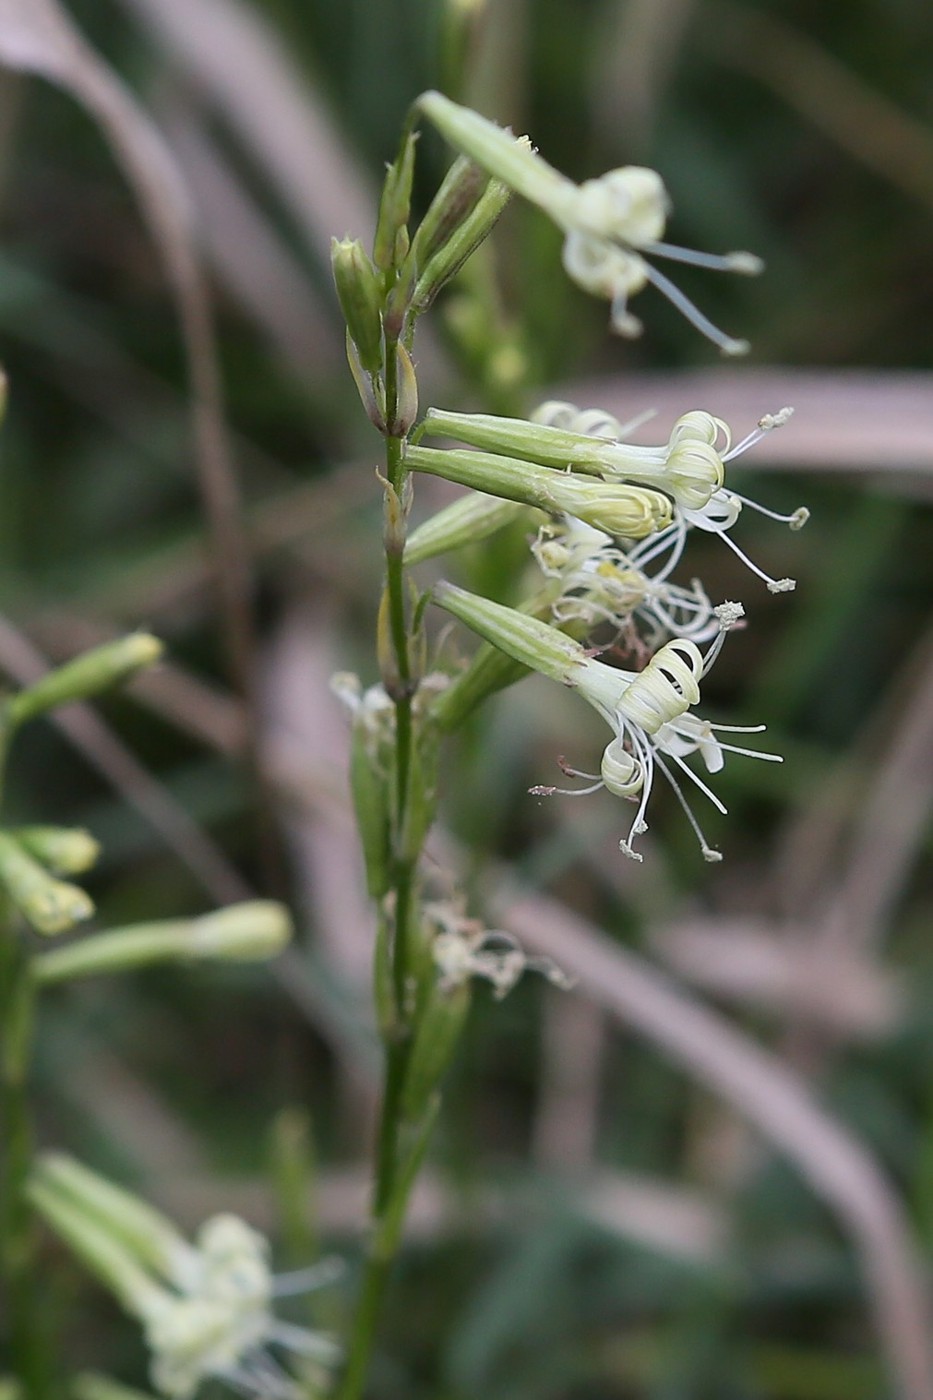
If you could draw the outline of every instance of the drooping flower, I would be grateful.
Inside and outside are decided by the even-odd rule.
[[[590,787],[575,790],[571,795],[583,795],[604,786],[615,794],[638,802],[635,817],[619,849],[635,860],[643,858],[634,848],[634,839],[648,828],[645,816],[656,769],[669,781],[698,839],[704,858],[713,862],[722,858],[708,843],[679,785],[678,769],[723,813],[727,809],[685,759],[697,752],[709,772],[718,772],[728,751],[778,762],[781,756],[745,749],[716,738],[719,732],[744,733],[761,732],[765,726],[717,726],[690,712],[700,697],[699,683],[717,657],[725,634],[744,615],[740,603],[723,603],[714,610],[719,624],[719,633],[704,656],[689,638],[676,638],[661,647],[640,673],[613,667],[594,658],[586,649],[539,620],[444,582],[434,588],[435,601],[486,639],[528,667],[578,690],[608,723],[614,735],[604,752],[599,775],[564,768],[570,775],[589,779]],[[542,785],[531,790],[538,795],[551,795],[563,789]]]
[[[790,407],[762,417],[753,430],[733,446],[729,424],[707,412],[694,409],[676,420],[666,443],[646,446],[623,440],[646,416],[624,426],[602,409],[582,410],[564,401],[547,401],[535,411],[530,420],[429,409],[419,433],[459,439],[483,451],[470,453],[409,448],[411,464],[488,492],[520,498],[555,515],[572,515],[617,538],[639,538],[638,565],[642,570],[659,559],[654,579],[661,584],[678,564],[690,527],[720,534],[730,549],[774,592],[791,591],[794,580],[773,578],[751,561],[729,535],[744,506],[799,530],[810,514],[802,507],[786,516],[770,510],[725,485],[725,467],[790,418]],[[654,502],[637,532],[619,511],[580,510],[578,500],[594,495],[580,488],[587,475],[608,485],[635,491]],[[518,485],[527,479],[535,481],[534,495]],[[656,503],[667,498],[667,518]]]
[[[639,673],[623,672],[590,657],[572,683],[612,727],[614,736],[604,752],[599,775],[574,774],[591,780],[592,786],[577,792],[589,792],[603,786],[615,794],[636,800],[638,806],[627,837],[620,842],[622,852],[640,862],[641,854],[634,849],[634,839],[647,829],[646,812],[657,768],[672,787],[696,835],[705,860],[718,861],[722,857],[708,843],[681,788],[675,769],[680,771],[724,814],[727,808],[685,759],[697,752],[709,773],[721,771],[726,751],[780,763],[780,756],[724,743],[716,734],[762,732],[765,726],[719,726],[690,712],[700,698],[699,683],[718,653],[723,635],[743,615],[740,604],[723,604],[717,609],[721,631],[704,658],[694,643],[682,637],[664,644]],[[559,790],[536,788],[542,794]]]
[[[642,569],[655,560],[665,560],[653,578],[659,586],[673,571],[681,557],[689,528],[719,534],[731,550],[775,593],[792,591],[796,584],[789,578],[774,579],[754,563],[729,535],[744,506],[798,531],[810,516],[804,506],[787,515],[775,512],[724,485],[724,468],[774,430],[786,424],[794,411],[789,406],[762,416],[754,428],[734,445],[728,423],[704,411],[692,411],[677,419],[665,448],[636,448],[622,440],[644,417],[624,426],[603,410],[580,410],[565,401],[546,401],[532,415],[532,420],[559,431],[577,433],[596,439],[597,463],[606,479],[636,479],[670,492],[675,502],[672,521],[639,547],[638,562]],[[664,454],[663,465],[632,459],[628,454]]]
[[[585,290],[611,301],[611,328],[626,338],[640,335],[643,325],[628,309],[629,298],[651,282],[704,335],[728,355],[745,354],[748,342],[731,338],[718,329],[649,259],[663,258],[706,268],[755,275],[762,270],[761,260],[745,251],[712,256],[662,242],[670,204],[662,179],[654,170],[635,166],[622,167],[578,185],[560,174],[536,153],[530,143],[434,91],[423,94],[418,105],[451,144],[551,217],[564,233],[563,264],[569,276]]]

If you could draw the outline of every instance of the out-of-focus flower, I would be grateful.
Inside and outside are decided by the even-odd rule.
[[[526,138],[521,138],[435,92],[424,93],[417,104],[453,145],[548,215],[564,232],[563,264],[569,276],[585,290],[611,301],[611,329],[628,338],[641,334],[642,324],[628,309],[629,298],[651,282],[704,335],[728,355],[745,354],[749,343],[725,335],[648,259],[663,258],[706,268],[756,276],[762,269],[761,259],[745,251],[713,256],[661,242],[671,204],[660,176],[653,170],[635,166],[622,167],[578,185],[560,174],[537,154]]]
[[[274,1298],[332,1282],[338,1267],[332,1260],[291,1275],[272,1276],[267,1239],[236,1216],[216,1215],[203,1224],[192,1244],[154,1208],[67,1157],[49,1154],[39,1160],[29,1184],[29,1196],[40,1214],[142,1325],[151,1354],[151,1379],[158,1391],[171,1400],[192,1400],[204,1380],[218,1379],[252,1400],[300,1400],[307,1392],[288,1373],[274,1354],[278,1347],[325,1371],[339,1360],[339,1350],[330,1336],[277,1319],[273,1311]]]

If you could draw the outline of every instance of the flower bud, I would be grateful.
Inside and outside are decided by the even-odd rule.
[[[54,878],[23,846],[10,832],[0,832],[0,880],[15,907],[39,934],[54,935],[65,931],[94,914],[94,904],[81,887]]]
[[[471,987],[467,980],[444,990],[436,982],[419,1020],[410,1052],[403,1091],[402,1106],[403,1115],[412,1123],[418,1123],[429,1106],[431,1098],[448,1066],[464,1029],[471,1002]]]
[[[331,243],[331,260],[336,289],[349,334],[357,348],[361,365],[370,374],[377,374],[382,365],[382,290],[380,277],[358,240],[338,240],[334,238]]]
[[[89,698],[129,679],[138,671],[153,664],[160,659],[163,649],[162,643],[150,634],[139,632],[95,648],[60,667],[49,672],[33,685],[8,699],[6,709],[9,722],[16,726],[60,705]]]
[[[412,469],[427,472],[478,490],[535,506],[553,515],[569,514],[614,537],[642,538],[663,528],[672,521],[671,501],[659,492],[538,466],[534,464],[480,452],[409,447],[406,452],[406,463]]]
[[[485,189],[473,208],[450,233],[418,270],[419,275],[412,297],[413,306],[419,314],[429,307],[444,284],[453,277],[492,231],[511,196],[510,188],[502,182],[494,179],[488,181]]]
[[[399,343],[395,345],[396,367],[396,411],[394,419],[387,424],[387,435],[400,438],[406,436],[415,422],[418,412],[418,386],[413,364],[410,355],[403,345]]]
[[[489,176],[467,157],[459,157],[449,169],[431,203],[412,240],[409,255],[419,273],[429,260],[445,243],[475,207],[489,180]]]
[[[488,641],[526,666],[562,683],[574,685],[586,662],[587,652],[582,646],[539,619],[471,593],[443,580],[433,590],[433,600]]]
[[[126,927],[89,937],[33,959],[32,974],[38,985],[46,986],[84,976],[119,973],[159,963],[218,959],[234,961],[259,961],[275,956],[286,946],[291,935],[291,923],[285,908],[276,902],[259,900],[240,903],[193,920],[167,920]]]
[[[95,865],[100,855],[100,843],[85,829],[48,826],[29,826],[14,829],[11,834],[25,851],[55,875],[75,875],[84,873]]]
[[[252,900],[230,906],[192,921],[188,956],[198,959],[217,958],[235,961],[251,961],[264,960],[277,955],[288,945],[293,931],[291,919],[284,905],[271,900]]]
[[[411,566],[450,551],[487,538],[526,513],[525,508],[519,503],[472,491],[445,507],[414,530],[407,540],[404,556],[405,563]]]
[[[409,133],[397,158],[388,168],[381,196],[373,249],[373,259],[378,268],[386,270],[395,265],[400,251],[399,234],[407,224],[409,216],[417,133]],[[402,245],[403,256],[407,249]]]

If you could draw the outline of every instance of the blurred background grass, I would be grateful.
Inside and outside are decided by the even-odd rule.
[[[231,695],[190,438],[182,341],[155,247],[96,127],[64,92],[7,72],[0,83],[0,343],[12,393],[0,454],[1,667],[15,674],[25,640],[56,660],[116,628],[145,623],[167,639],[172,663],[160,676],[100,708],[108,730],[86,735],[84,752],[49,725],[25,736],[11,769],[8,817],[87,824],[106,844],[93,887],[103,925],[203,908],[248,888],[289,892],[301,912],[302,949],[274,975],[209,969],[92,983],[57,997],[43,1021],[38,1079],[43,1137],[148,1190],[189,1223],[227,1204],[274,1224],[275,1115],[299,1103],[312,1121],[326,1243],[351,1249],[363,1214],[362,1163],[372,1106],[374,1057],[366,1012],[368,931],[335,757],[344,733],[325,688],[329,671],[353,665],[372,681],[371,638],[380,564],[375,445],[347,376],[327,266],[328,233],[369,236],[376,185],[408,103],[422,87],[450,81],[440,0],[81,0],[72,17],[161,125],[188,178],[215,295],[229,431],[250,527],[258,619],[261,724],[275,840],[264,840],[243,746],[244,709]],[[801,537],[748,521],[741,542],[769,568],[799,577],[795,595],[771,600],[714,539],[695,543],[689,563],[713,597],[744,597],[752,624],[718,665],[709,701],[723,718],[766,722],[785,767],[730,763],[721,787],[731,818],[709,825],[727,863],[704,868],[673,802],[658,801],[646,869],[619,868],[617,804],[535,805],[526,794],[570,743],[582,763],[597,741],[573,707],[529,681],[471,726],[449,767],[449,829],[666,969],[814,1088],[822,1104],[864,1142],[893,1184],[925,1258],[933,1242],[933,1112],[928,799],[933,768],[931,653],[930,385],[933,309],[933,10],[917,0],[851,0],[844,7],[732,0],[491,0],[470,44],[464,94],[488,115],[531,133],[543,155],[577,179],[626,162],[660,168],[675,202],[670,237],[690,247],[755,249],[768,265],[758,283],[685,272],[681,283],[721,325],[752,340],[754,365],[873,370],[846,406],[898,446],[849,474],[840,435],[799,448],[796,475],[743,473],[746,491],[783,510],[806,498],[814,517]],[[595,1002],[523,985],[501,1006],[480,995],[401,1272],[371,1393],[439,1400],[852,1400],[896,1394],[848,1230],[718,1092]],[[438,312],[418,366],[435,402],[516,409],[584,377],[632,399],[640,372],[714,367],[714,352],[649,291],[640,299],[647,335],[632,345],[607,340],[606,312],[560,279],[558,237],[535,212],[511,208],[495,236],[495,253]],[[132,1330],[66,1266],[50,1295],[70,1359],[142,1381],[144,1360]],[[464,561],[469,578],[506,590],[521,540]],[[444,166],[440,143],[424,135],[418,193],[424,202]],[[478,858],[469,880],[481,904],[491,885]]]

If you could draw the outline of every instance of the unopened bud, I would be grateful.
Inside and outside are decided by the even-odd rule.
[[[474,207],[451,232],[420,270],[412,299],[416,314],[424,311],[433,301],[441,287],[455,275],[495,227],[511,195],[509,187],[499,180],[491,179]]]
[[[409,218],[417,133],[409,133],[397,159],[388,168],[381,196],[372,256],[377,267],[386,270],[395,265],[400,249],[398,241],[399,233],[407,224]],[[407,247],[401,249],[403,256]]]
[[[471,492],[444,508],[415,529],[408,538],[404,554],[405,563],[410,566],[486,538],[525,515],[532,518],[526,508],[519,503],[478,492]]]
[[[11,834],[28,853],[55,875],[75,875],[84,873],[95,865],[100,855],[100,844],[88,831],[78,828],[67,828],[51,826],[29,826],[14,829]]]
[[[292,923],[286,908],[277,901],[255,900],[232,905],[193,921],[189,955],[195,958],[219,958],[236,961],[263,960],[277,955],[287,946],[292,935]]]
[[[207,960],[260,961],[277,955],[287,944],[292,933],[290,918],[282,905],[271,901],[247,901],[192,920],[167,920],[126,927],[89,937],[33,959],[32,974],[38,985],[45,986],[92,975],[111,975],[161,963]]]
[[[490,178],[469,158],[461,156],[452,165],[443,180],[413,238],[410,251],[411,258],[420,273],[431,258],[445,243],[476,205]]]
[[[471,989],[468,980],[445,990],[435,983],[420,1017],[409,1057],[403,1092],[402,1112],[410,1122],[417,1123],[422,1117],[450,1062],[463,1031],[471,1002]],[[435,970],[431,967],[429,974],[433,976]]]
[[[150,634],[139,632],[95,648],[45,675],[33,685],[10,698],[6,705],[9,723],[18,725],[63,704],[87,699],[128,680],[138,671],[153,664],[160,659],[163,649],[162,643]]]
[[[382,324],[381,320],[382,298],[381,278],[358,240],[342,240],[332,239],[331,248],[332,267],[337,293],[350,336],[357,348],[361,365],[370,374],[377,374],[382,365]]]
[[[54,935],[65,931],[94,914],[94,906],[89,896],[78,886],[56,879],[8,832],[0,832],[0,880],[13,904],[39,934]]]
[[[589,655],[583,647],[548,624],[528,614],[471,593],[443,580],[435,586],[432,595],[434,601],[492,644],[526,666],[561,683],[574,685]]]
[[[394,437],[405,437],[417,419],[418,409],[418,386],[413,364],[410,355],[401,343],[395,345],[396,365],[396,411],[394,419],[387,424],[387,433]]]

